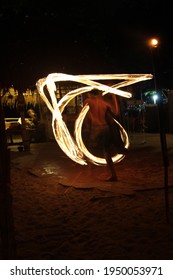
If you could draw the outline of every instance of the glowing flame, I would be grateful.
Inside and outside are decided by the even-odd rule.
[[[54,136],[58,144],[65,154],[74,161],[82,165],[86,165],[87,164],[86,160],[90,160],[95,164],[102,165],[106,164],[105,159],[97,157],[90,153],[85,146],[82,139],[82,127],[83,121],[89,109],[89,105],[85,105],[79,115],[75,123],[75,139],[71,136],[65,123],[62,118],[62,113],[66,105],[74,98],[78,95],[81,95],[82,93],[91,91],[93,88],[97,88],[98,90],[102,91],[102,96],[108,93],[111,93],[128,98],[132,96],[130,92],[118,89],[144,80],[152,79],[153,76],[149,74],[115,74],[81,75],[71,75],[60,73],[53,73],[44,78],[37,81],[36,85],[39,93],[51,112],[52,114],[52,125]],[[72,81],[80,83],[85,85],[84,87],[78,88],[69,92],[58,102],[55,94],[56,88],[55,82],[59,82],[61,81]],[[114,121],[118,124],[124,144],[125,148],[129,148],[129,143],[128,136],[126,132],[122,126],[115,119]],[[118,83],[111,87],[100,83],[95,80],[124,80]],[[124,158],[124,154],[117,154],[112,158],[114,162],[118,162]],[[51,100],[51,104],[49,101],[44,92],[44,87],[46,86],[49,92]]]

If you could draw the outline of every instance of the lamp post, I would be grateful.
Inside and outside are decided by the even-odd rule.
[[[159,40],[155,38],[153,38],[149,40],[149,44],[151,52],[152,64],[153,71],[153,75],[154,83],[155,91],[157,91],[157,82],[156,73],[157,75],[156,70],[156,48],[158,48],[159,44]]]
[[[165,198],[166,216],[168,223],[169,221],[169,207],[168,188],[168,172],[169,162],[167,148],[166,134],[165,123],[165,112],[163,104],[163,101],[158,99],[156,103],[157,103],[158,109],[159,122],[160,134],[160,138],[162,154],[163,161],[164,167],[164,180]],[[157,76],[158,74],[156,70],[156,62],[158,62],[156,59],[156,54],[155,49],[158,48],[159,44],[159,40],[155,38],[151,38],[153,39],[150,39],[149,43],[151,51],[152,61],[154,84],[155,90],[157,94]]]

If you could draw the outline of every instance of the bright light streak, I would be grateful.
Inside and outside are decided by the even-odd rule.
[[[80,113],[80,114],[75,123],[75,133],[76,139],[78,146],[88,160],[97,165],[104,165],[106,164],[106,160],[103,158],[97,157],[90,153],[87,149],[83,142],[82,137],[82,124],[85,117],[89,109],[89,105],[85,105]],[[124,147],[127,149],[129,146],[129,142],[127,134],[123,127],[114,119],[114,121],[118,124],[122,138],[124,143]],[[118,162],[124,158],[124,155],[120,154],[117,154],[113,157],[112,158],[113,162]]]
[[[82,127],[83,121],[89,109],[89,105],[85,105],[78,117],[75,123],[75,139],[71,136],[65,123],[62,118],[62,113],[65,107],[71,100],[82,93],[91,91],[93,88],[97,88],[98,90],[102,91],[102,95],[109,93],[116,94],[123,97],[129,98],[132,96],[130,92],[118,89],[123,87],[139,82],[150,79],[153,77],[151,74],[115,74],[81,75],[71,75],[60,73],[54,73],[50,74],[45,78],[38,80],[36,84],[38,91],[44,101],[52,114],[52,125],[54,136],[58,144],[65,154],[74,161],[82,165],[87,165],[87,160],[91,161],[95,164],[101,165],[105,165],[106,163],[105,159],[97,157],[90,153],[85,146],[82,139]],[[55,94],[56,88],[55,82],[59,82],[61,81],[72,81],[80,83],[85,85],[85,86],[68,92],[66,95],[62,97],[60,101],[58,102]],[[128,136],[126,132],[122,126],[115,119],[114,121],[118,124],[121,134],[122,139],[124,143],[125,148],[129,148],[129,143]],[[97,82],[99,80],[122,80],[122,82],[117,83],[111,87]],[[123,159],[124,155],[120,154],[116,154],[113,158],[113,162],[117,162]],[[49,92],[51,100],[51,104],[49,101],[44,92],[44,87],[46,86]]]

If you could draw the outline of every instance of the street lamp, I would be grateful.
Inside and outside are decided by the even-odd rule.
[[[150,44],[151,46],[156,48],[156,46],[157,48],[159,43],[158,39],[154,38],[153,37],[150,41]]]
[[[166,134],[165,127],[165,114],[163,104],[163,100],[160,99],[158,102],[158,112],[159,120],[160,134],[160,138],[162,154],[164,167],[164,181],[165,197],[166,215],[168,222],[169,220],[169,208],[168,189],[168,172],[169,162],[167,148]],[[156,73],[156,62],[158,63],[157,59],[156,58],[156,51],[154,51],[158,48],[159,44],[159,40],[155,38],[153,38],[149,40],[149,45],[151,50],[152,62],[155,90],[157,94],[157,77],[158,73]],[[154,99],[154,103],[157,104],[156,99]]]
[[[157,81],[156,74],[156,53],[155,49],[158,48],[159,44],[159,40],[156,38],[152,38],[149,40],[149,44],[151,52],[152,61],[153,75],[154,83],[155,91],[157,91],[157,84],[156,79]]]

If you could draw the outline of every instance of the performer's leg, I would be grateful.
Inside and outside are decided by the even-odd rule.
[[[114,164],[111,157],[111,153],[109,148],[107,147],[106,146],[105,153],[105,159],[107,163],[108,170],[109,170],[111,174],[112,175],[108,177],[107,180],[110,181],[117,181],[117,177]]]

